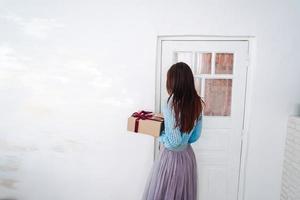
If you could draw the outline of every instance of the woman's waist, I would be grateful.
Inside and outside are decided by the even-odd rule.
[[[186,149],[186,148],[190,148],[191,146],[191,144],[189,143],[185,143],[178,145],[180,146],[174,147],[170,146],[166,144],[161,143],[165,149],[172,151],[182,151]]]

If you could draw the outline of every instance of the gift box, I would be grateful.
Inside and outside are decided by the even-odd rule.
[[[161,113],[153,113],[155,112],[140,110],[142,111],[135,112],[128,118],[127,129],[129,131],[136,133],[141,133],[153,136],[154,137],[159,137],[162,130],[164,130],[164,121],[163,114]]]

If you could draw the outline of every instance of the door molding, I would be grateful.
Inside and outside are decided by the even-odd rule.
[[[247,170],[247,161],[249,141],[249,129],[251,117],[251,110],[250,106],[252,105],[251,100],[253,89],[253,75],[254,69],[256,65],[255,60],[256,62],[256,40],[255,36],[235,36],[213,35],[158,35],[157,38],[156,61],[155,78],[155,112],[161,112],[160,107],[161,107],[160,102],[161,88],[165,86],[161,82],[162,44],[163,41],[248,41],[248,62],[246,84],[244,114],[242,137],[240,162],[239,175],[238,193],[237,200],[244,200],[245,188],[246,187],[245,182]],[[159,150],[159,142],[157,138],[154,141],[154,154],[153,161],[157,158]]]

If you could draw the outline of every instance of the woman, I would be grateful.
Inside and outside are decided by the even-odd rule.
[[[202,105],[203,101],[197,93],[195,89],[193,74],[189,66],[186,63],[180,62],[171,66],[167,73],[167,78],[166,85],[169,96],[167,100],[162,106],[162,110],[164,117],[165,128],[158,139],[162,147],[157,160],[153,164],[150,175],[149,175],[143,195],[143,200],[197,200],[197,184],[198,180],[197,173],[197,166],[194,152],[190,144],[194,142],[199,138],[202,131]]]

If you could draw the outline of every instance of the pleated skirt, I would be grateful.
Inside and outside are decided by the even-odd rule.
[[[161,149],[159,153],[158,157],[154,162],[147,180],[144,190],[142,200],[197,200],[197,186],[198,182],[197,171],[197,165],[195,155],[192,146],[189,144],[184,148],[180,150],[170,150],[166,148],[161,144]]]

